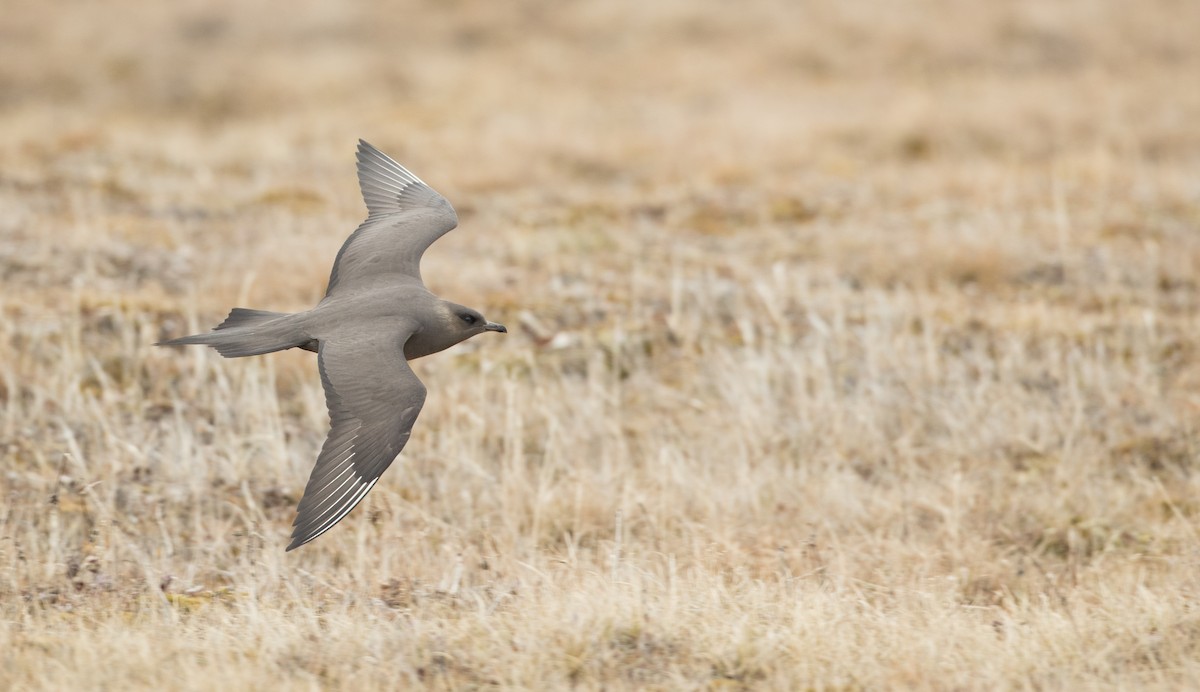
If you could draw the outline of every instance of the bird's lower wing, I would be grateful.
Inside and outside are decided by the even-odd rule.
[[[414,331],[415,325],[404,322],[382,329],[377,322],[320,341],[318,362],[331,422],[331,428],[299,505],[289,551],[315,539],[345,517],[365,496],[404,447],[425,399],[426,390],[409,366],[403,354],[404,344]]]

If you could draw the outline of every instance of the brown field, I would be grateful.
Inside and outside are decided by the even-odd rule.
[[[1200,687],[1200,3],[1192,1],[917,2],[414,2],[373,4],[200,2],[16,3],[0,17],[0,689],[777,689],[1179,689]],[[414,364],[431,393],[407,450],[360,507],[318,542],[285,555],[289,523],[328,423],[313,354],[300,351],[228,361],[207,350],[153,348],[153,341],[215,326],[231,306],[300,311],[320,299],[336,249],[364,215],[352,164],[359,136],[389,152],[455,203],[462,225],[432,248],[423,269],[430,288],[510,326]]]

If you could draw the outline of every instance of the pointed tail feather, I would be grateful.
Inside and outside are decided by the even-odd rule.
[[[225,320],[212,331],[160,342],[156,345],[166,346],[187,345],[207,345],[213,347],[224,357],[231,358],[258,355],[296,347],[308,348],[313,340],[295,325],[294,315],[290,314],[241,308],[234,308]]]

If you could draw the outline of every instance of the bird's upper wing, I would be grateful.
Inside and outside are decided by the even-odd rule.
[[[455,212],[447,200],[406,169],[365,141],[360,140],[357,153],[357,168],[360,187],[369,212],[368,217],[344,243],[335,260],[326,295],[348,290],[383,275],[410,277],[420,281],[419,262],[425,250],[437,239],[457,226],[458,220]]]
[[[415,330],[415,322],[405,321],[383,330],[373,323],[320,341],[318,363],[331,421],[330,430],[299,505],[289,551],[318,537],[347,515],[363,498],[404,447],[425,399],[426,389],[410,368],[403,354],[404,343]]]

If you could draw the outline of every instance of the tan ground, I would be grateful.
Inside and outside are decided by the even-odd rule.
[[[706,689],[1174,689],[1200,686],[1200,283],[1200,2],[1096,0],[1005,2],[428,2],[351,9],[338,3],[6,2],[0,23],[0,689],[605,688]],[[509,325],[508,337],[489,335],[416,364],[431,393],[409,447],[360,508],[318,543],[284,554],[292,512],[326,427],[326,413],[312,353],[224,361],[209,351],[152,348],[155,340],[213,326],[232,305],[298,311],[320,298],[335,249],[363,215],[351,158],[360,135],[393,154],[454,201],[463,223],[425,259],[431,288]]]

